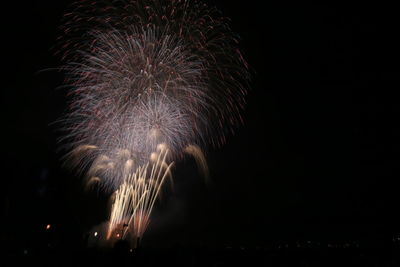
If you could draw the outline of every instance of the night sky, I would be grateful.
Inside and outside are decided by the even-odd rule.
[[[399,16],[395,7],[362,4],[353,6],[274,4],[270,1],[247,1],[215,0],[206,2],[217,6],[225,16],[230,17],[233,30],[241,36],[241,49],[251,68],[253,78],[244,115],[245,122],[221,149],[208,148],[207,154],[211,176],[207,182],[197,173],[195,162],[189,158],[178,164],[174,171],[175,179],[174,190],[166,188],[143,242],[143,246],[191,246],[262,245],[275,240],[385,239],[400,233],[399,198],[400,105],[398,96],[400,67]],[[106,220],[107,195],[97,191],[85,194],[80,177],[62,166],[63,151],[58,149],[57,140],[59,136],[55,122],[66,110],[66,90],[63,86],[63,74],[55,70],[62,64],[54,54],[61,19],[71,1],[9,1],[1,6],[2,48],[1,60],[2,70],[2,149],[1,194],[2,238],[10,242],[34,244],[41,242],[45,226],[51,224],[55,241],[69,243],[80,242],[84,233]]]

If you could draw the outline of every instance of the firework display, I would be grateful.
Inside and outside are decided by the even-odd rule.
[[[62,44],[62,57],[66,62],[64,69],[67,74],[67,83],[71,88],[69,92],[70,103],[68,112],[64,119],[66,132],[63,141],[68,144],[68,155],[73,167],[85,174],[87,186],[98,185],[106,191],[115,192],[107,235],[110,240],[116,237],[139,240],[148,226],[150,215],[166,177],[171,176],[172,163],[185,155],[194,156],[202,174],[208,176],[208,168],[202,150],[206,145],[219,146],[224,143],[226,135],[234,130],[242,121],[240,113],[244,106],[247,84],[249,77],[248,68],[238,48],[238,40],[230,29],[226,18],[222,17],[217,10],[209,7],[197,0],[159,0],[91,1],[86,0],[75,3],[71,12],[65,15],[65,22],[62,27],[64,33],[60,40]]]

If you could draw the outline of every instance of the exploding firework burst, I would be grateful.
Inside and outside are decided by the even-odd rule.
[[[71,86],[69,111],[64,120],[67,133],[64,138],[69,145],[69,155],[74,167],[86,173],[88,186],[101,183],[104,189],[117,190],[110,221],[109,235],[122,224],[134,227],[130,231],[135,238],[140,238],[148,224],[150,213],[164,180],[171,163],[186,153],[194,156],[203,173],[207,176],[208,170],[201,148],[208,144],[219,146],[224,142],[226,134],[234,129],[242,120],[240,113],[244,106],[244,98],[249,77],[246,64],[238,48],[237,39],[228,26],[227,19],[197,0],[159,0],[91,1],[85,0],[75,3],[72,12],[66,15],[63,27],[64,34],[61,39],[62,47],[62,57],[68,62],[64,68],[67,73],[67,83]],[[166,151],[160,166],[153,164],[152,170],[159,167],[165,171],[164,176],[153,176],[146,173],[155,151]],[[151,202],[151,208],[139,208]],[[122,221],[129,217],[128,223]]]

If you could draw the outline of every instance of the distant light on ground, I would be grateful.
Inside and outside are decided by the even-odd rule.
[[[46,225],[46,230],[49,230],[51,227],[51,225],[49,224]]]

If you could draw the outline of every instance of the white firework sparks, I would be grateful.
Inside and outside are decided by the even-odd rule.
[[[64,120],[67,133],[62,141],[69,144],[69,155],[74,167],[86,173],[88,187],[99,184],[106,190],[116,191],[116,197],[111,215],[109,235],[123,223],[130,231],[122,233],[123,238],[129,232],[135,238],[140,238],[147,226],[152,208],[172,162],[186,153],[195,157],[196,161],[204,175],[208,176],[208,168],[201,148],[207,144],[218,145],[224,144],[226,132],[231,132],[242,120],[240,112],[243,108],[249,74],[244,60],[237,46],[237,38],[231,31],[226,20],[215,9],[209,8],[197,0],[121,0],[98,1],[82,0],[75,4],[73,12],[66,15],[62,48],[63,58],[69,60],[64,68],[68,74],[67,82],[71,87],[70,95],[71,99],[69,111]],[[164,170],[157,175],[152,172],[154,168]],[[162,154],[163,159],[155,164],[152,160],[159,159]],[[146,171],[151,164],[151,175]]]

